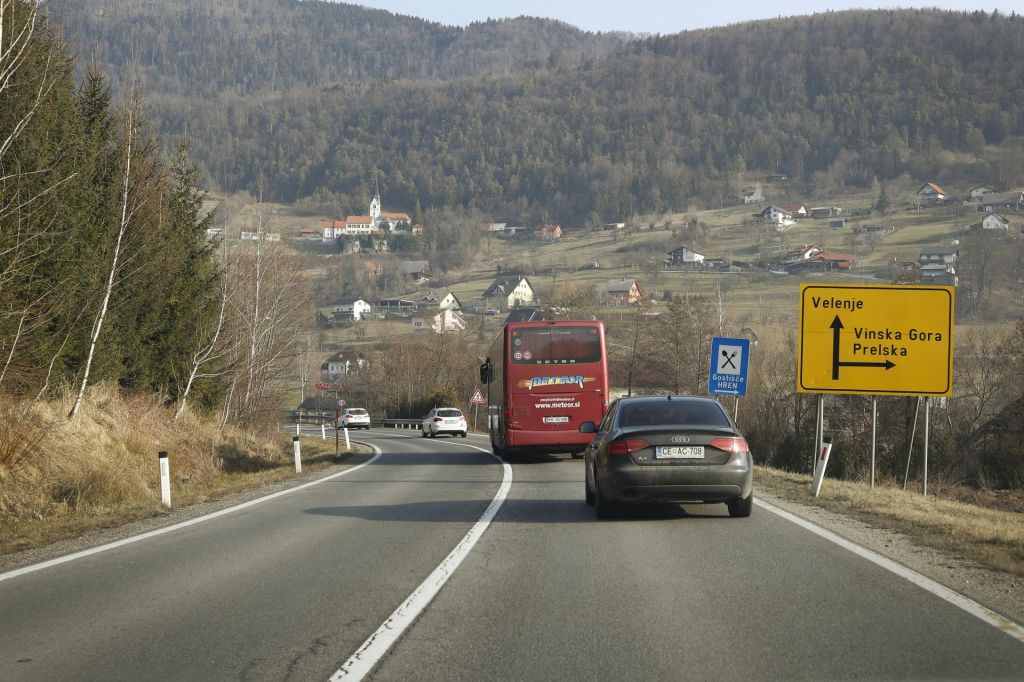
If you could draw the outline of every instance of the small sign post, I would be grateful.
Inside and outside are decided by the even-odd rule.
[[[479,405],[484,403],[485,400],[479,387],[476,389],[469,402],[474,405],[474,431],[477,431],[477,421]]]
[[[735,396],[736,400],[734,415],[734,421],[738,415],[738,399],[746,394],[747,376],[748,372],[750,343],[749,339],[742,339],[722,337],[714,337],[712,341],[711,357],[708,384],[709,395],[723,394]]]

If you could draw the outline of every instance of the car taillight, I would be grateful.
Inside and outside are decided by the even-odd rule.
[[[439,417],[435,417],[434,419],[433,417],[433,422],[442,422],[443,420],[443,419]]]
[[[710,446],[733,454],[739,454],[748,452],[749,448],[747,443],[743,437],[721,437],[711,441]]]
[[[651,445],[645,439],[623,439],[614,441],[609,444],[607,451],[609,455],[628,455],[648,447]]]

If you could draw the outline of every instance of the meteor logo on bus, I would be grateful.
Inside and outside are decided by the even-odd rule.
[[[595,377],[584,377],[580,375],[574,375],[572,376],[555,376],[533,377],[527,380],[520,381],[518,385],[521,388],[532,388],[540,386],[561,385],[576,385],[583,389],[585,382],[595,381]]]

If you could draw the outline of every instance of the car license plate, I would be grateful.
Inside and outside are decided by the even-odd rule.
[[[669,459],[673,458],[680,459],[700,459],[704,457],[704,446],[660,446],[656,448],[655,457],[661,459]]]
[[[569,416],[547,416],[543,418],[543,423],[569,423]]]

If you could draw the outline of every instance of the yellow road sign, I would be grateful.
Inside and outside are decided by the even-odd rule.
[[[867,285],[801,284],[800,296],[797,392],[877,395],[952,396],[953,321],[954,291],[953,287]]]

